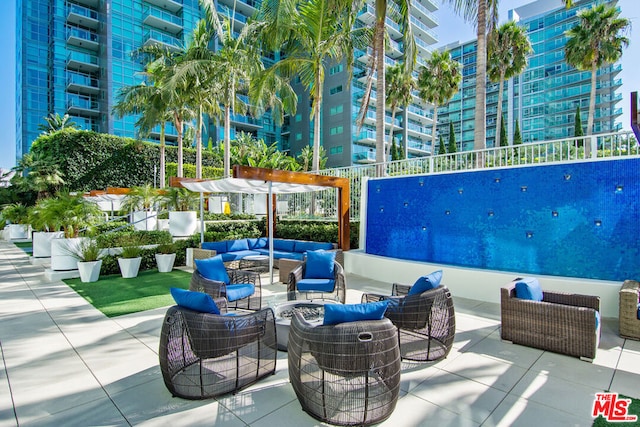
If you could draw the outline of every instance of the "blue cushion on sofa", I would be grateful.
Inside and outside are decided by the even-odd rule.
[[[227,248],[227,252],[236,251],[249,250],[249,244],[247,240],[248,239],[239,239],[235,240],[232,240],[228,241]]]
[[[528,278],[522,278],[517,280],[515,285],[516,297],[522,299],[537,301],[543,301],[543,292],[537,279],[530,277]]]
[[[202,249],[213,250],[215,250],[217,254],[227,252],[227,241],[217,241],[215,242],[203,242],[201,245]]]
[[[383,317],[388,305],[388,301],[384,300],[379,302],[355,304],[326,304],[324,307],[324,320],[323,325],[334,325],[340,323],[367,320],[381,320]]]
[[[299,241],[298,239],[295,243],[294,248],[295,252],[303,253],[308,251],[325,250],[329,250],[333,249],[333,244],[324,242],[304,241]]]
[[[335,285],[335,280],[331,279],[302,279],[295,284],[299,292],[310,292],[314,291],[319,292],[333,292]]]
[[[230,279],[224,265],[222,255],[215,255],[217,256],[205,259],[198,259],[194,260],[197,269],[203,277],[210,280],[222,282],[226,284],[230,284]]]
[[[279,239],[273,239],[273,244],[274,250],[277,250],[289,252],[294,252],[295,241],[293,240]]]
[[[234,301],[249,297],[254,294],[255,290],[255,286],[249,283],[245,284],[238,284],[228,285],[226,288],[226,297],[228,301]]]
[[[248,238],[247,240],[249,245],[249,249],[258,249],[267,248],[268,250],[268,239],[265,237],[262,237],[258,238]]]
[[[336,252],[332,251],[324,251],[310,251],[305,255],[307,256],[304,279],[334,279],[334,264],[336,256]]]
[[[226,262],[237,260],[239,260],[247,256],[257,255],[261,255],[258,251],[252,250],[243,250],[239,251],[235,251],[229,252],[222,254],[221,255],[223,261]]]
[[[433,289],[438,287],[441,281],[443,274],[442,270],[437,270],[427,275],[420,277],[409,290],[408,295],[418,295],[428,290]]]
[[[219,309],[210,295],[202,292],[191,291],[178,288],[171,287],[170,292],[175,302],[180,306],[196,311],[205,313],[220,314]]]

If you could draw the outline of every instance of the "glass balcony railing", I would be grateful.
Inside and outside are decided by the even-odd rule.
[[[174,24],[174,25],[182,27],[183,23],[182,18],[171,13],[152,6],[146,6],[143,11],[144,16],[151,16],[170,23]]]
[[[432,30],[423,23],[413,16],[409,19],[411,23],[431,37],[431,38],[437,42],[438,38],[434,31]]]
[[[230,20],[233,14],[233,19],[240,22],[245,23],[247,22],[247,17],[235,10],[235,14],[233,10],[226,6],[218,4],[217,9],[218,12],[227,17],[228,17]]]
[[[82,29],[73,27],[69,27],[67,30],[67,38],[74,37],[93,42],[98,43],[98,34]]]
[[[159,42],[165,44],[179,48],[181,45],[181,41],[177,38],[161,32],[154,30],[148,30],[144,36],[145,43],[153,41]]]
[[[67,13],[71,15],[71,13],[82,16],[89,19],[98,20],[98,12],[89,8],[74,4],[70,4],[67,9]]]
[[[98,88],[99,80],[92,76],[79,73],[67,73],[67,85],[73,84],[78,85],[86,86],[96,88]]]
[[[77,62],[98,66],[98,57],[85,53],[75,51],[71,51],[67,56],[67,61],[70,62],[74,61]]]
[[[411,7],[416,9],[423,13],[424,15],[428,16],[431,20],[437,24],[438,24],[438,20],[427,8],[416,2],[413,2],[411,6]]]
[[[67,94],[67,108],[71,109],[72,108],[77,108],[87,110],[99,110],[99,103],[93,98],[88,96],[84,96],[72,94]]]

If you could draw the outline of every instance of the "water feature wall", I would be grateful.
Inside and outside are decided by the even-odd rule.
[[[533,275],[537,274],[619,281],[630,279],[640,280],[640,158],[497,169],[430,175],[408,176],[373,179],[368,182],[366,220],[366,253],[388,257]]]

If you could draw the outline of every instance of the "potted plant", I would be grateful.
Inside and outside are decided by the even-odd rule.
[[[27,208],[20,203],[14,203],[5,207],[2,211],[2,217],[7,223],[6,227],[8,231],[6,236],[9,240],[14,239],[28,239],[29,235],[28,233],[27,214]]]
[[[87,238],[82,240],[77,247],[74,253],[77,260],[77,265],[80,276],[81,282],[95,282],[98,280],[102,263],[101,254],[101,250],[94,239]]]
[[[158,190],[150,184],[142,186],[136,186],[131,188],[123,200],[122,204],[122,208],[131,212],[131,220],[136,230],[157,230],[157,211],[152,209],[158,198]]]
[[[33,206],[28,209],[28,222],[33,230],[32,235],[33,258],[47,258],[51,256],[51,243],[53,239],[63,237],[63,232],[59,231],[61,226],[59,219],[56,215],[48,206],[53,199],[52,198],[41,199]]]
[[[197,220],[197,212],[194,210],[198,204],[199,198],[198,193],[192,192],[182,187],[172,187],[167,190],[163,196],[163,200],[169,210],[169,230],[172,236],[176,237],[181,237],[193,235],[197,230],[198,223]]]
[[[122,247],[122,250],[118,259],[118,262],[122,277],[125,278],[133,278],[137,277],[142,259],[141,254],[141,248],[134,244],[129,244]]]
[[[158,270],[160,273],[164,273],[172,271],[176,256],[175,250],[175,246],[172,242],[158,245],[157,250],[158,252],[155,254]]]

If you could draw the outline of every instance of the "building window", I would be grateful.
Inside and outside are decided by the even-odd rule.
[[[302,139],[302,133],[296,133],[295,136],[296,141],[301,141]]]
[[[335,135],[342,134],[343,132],[343,126],[335,126],[337,127],[332,127],[330,130],[330,135]]]
[[[341,104],[334,107],[330,108],[330,115],[334,115],[339,114],[343,112],[343,105]]]
[[[301,122],[302,118],[302,115],[300,114],[296,114],[295,117],[295,122]]]
[[[333,75],[343,71],[343,64],[339,64],[335,66],[330,68],[330,75]]]
[[[340,154],[343,152],[343,147],[341,144],[340,146],[332,147],[330,149],[330,153],[331,155]]]
[[[343,89],[342,85],[340,85],[335,87],[334,87],[330,89],[330,94],[333,95],[339,93],[343,91]]]

